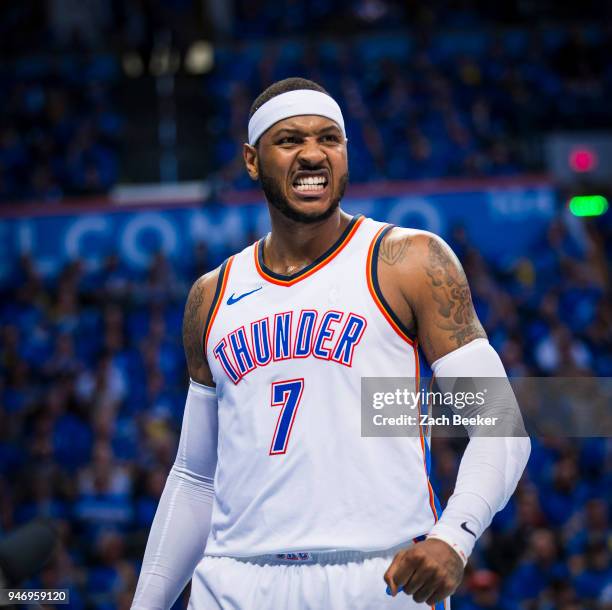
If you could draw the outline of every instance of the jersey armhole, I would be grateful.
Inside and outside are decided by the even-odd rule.
[[[232,263],[233,263],[234,256],[232,256],[225,261],[221,265],[215,291],[208,315],[203,330],[203,346],[204,356],[207,357],[207,349],[208,339],[216,316],[224,295],[227,284]]]
[[[401,321],[392,309],[386,300],[383,294],[379,284],[377,267],[380,247],[385,236],[395,225],[387,224],[378,231],[371,242],[368,253],[366,269],[367,283],[370,294],[376,305],[395,332],[411,346],[416,345],[417,339]]]

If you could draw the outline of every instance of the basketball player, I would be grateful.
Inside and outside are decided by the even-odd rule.
[[[379,609],[443,606],[461,581],[464,567],[475,542],[513,492],[530,454],[528,438],[471,438],[462,459],[455,489],[443,514],[436,505],[426,466],[427,438],[363,438],[360,434],[361,377],[418,377],[418,344],[438,377],[505,377],[505,371],[475,315],[466,278],[456,257],[442,240],[427,232],[396,228],[359,216],[349,216],[339,207],[348,179],[347,144],[342,113],[336,102],[317,83],[295,78],[275,83],[258,97],[252,106],[244,158],[249,177],[260,182],[270,211],[272,232],[194,283],[186,304],[183,338],[191,380],[177,457],[169,476],[151,529],[133,609],[168,609],[191,578],[191,610]]]

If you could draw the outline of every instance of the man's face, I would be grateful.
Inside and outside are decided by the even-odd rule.
[[[260,180],[265,195],[269,203],[290,219],[299,222],[310,223],[323,220],[331,215],[341,201],[348,179],[348,167],[346,141],[338,125],[330,119],[313,115],[303,115],[282,120],[275,124],[262,135],[256,148],[245,145],[245,160],[250,177]]]

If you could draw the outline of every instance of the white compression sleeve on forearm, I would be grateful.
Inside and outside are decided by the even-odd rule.
[[[156,512],[149,536],[136,591],[131,610],[168,610],[174,603],[190,579],[197,564],[203,556],[209,531],[214,493],[213,482],[217,459],[217,401],[215,389],[191,381],[187,397],[179,445],[175,462],[170,472]]]
[[[498,355],[486,339],[477,339],[432,363],[433,374],[440,380],[462,378],[503,378],[506,383],[501,383],[497,394],[490,388],[496,388],[498,384],[489,384],[485,405],[480,408],[480,414],[487,416],[501,415],[518,423],[512,430],[523,429],[523,436],[480,436],[470,431],[470,439],[461,460],[455,488],[441,517],[429,532],[428,537],[438,538],[450,544],[466,563],[476,541],[492,521],[494,515],[505,506],[516,487],[526,465],[530,452],[530,440],[524,433],[520,411],[508,382],[505,370]]]

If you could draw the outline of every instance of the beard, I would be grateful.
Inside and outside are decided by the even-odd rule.
[[[337,195],[332,199],[328,209],[321,213],[313,213],[302,212],[291,207],[288,200],[283,193],[278,183],[270,176],[266,174],[260,163],[259,173],[259,177],[262,189],[268,202],[282,214],[287,218],[293,221],[305,224],[311,224],[323,221],[330,217],[339,206],[339,204],[344,195],[348,181],[348,172],[341,176]]]

